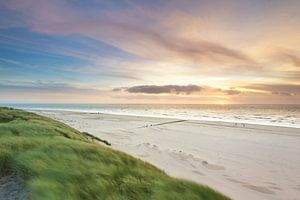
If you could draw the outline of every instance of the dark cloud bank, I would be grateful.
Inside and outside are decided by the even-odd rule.
[[[127,88],[124,90],[130,93],[142,93],[155,94],[170,93],[181,94],[181,93],[185,94],[189,94],[195,92],[200,92],[202,89],[202,87],[195,85],[188,85],[184,86],[176,85],[166,85],[162,86],[150,85],[144,85],[140,86],[135,86]]]
[[[3,92],[14,92],[19,93],[28,92],[49,93],[49,92],[60,93],[77,93],[92,94],[96,94],[102,92],[100,91],[95,89],[87,88],[81,88],[65,83],[49,82],[35,81],[33,82],[18,82],[14,83],[14,84],[9,82],[7,83],[0,83],[0,91]]]
[[[116,92],[124,91],[130,93],[156,94],[183,94],[188,95],[192,93],[197,93],[206,91],[207,92],[213,92],[221,93],[228,96],[239,95],[242,93],[240,90],[233,88],[226,90],[218,88],[210,87],[206,86],[190,85],[165,85],[161,86],[153,85],[141,85],[139,86],[114,88],[113,91]],[[268,92],[271,94],[282,96],[292,96],[300,94],[300,85],[275,84],[274,85],[262,84],[256,84],[252,85],[246,86],[242,88],[251,89],[262,90]]]
[[[116,92],[120,91],[124,91],[130,93],[135,93],[154,94],[183,94],[188,95],[192,93],[200,92],[206,88],[195,85],[165,85],[161,86],[153,85],[138,85],[140,86],[127,87],[123,87],[115,88],[112,90]]]

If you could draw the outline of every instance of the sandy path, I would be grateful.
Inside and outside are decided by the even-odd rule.
[[[38,113],[48,116],[66,123],[82,131],[86,131],[110,142],[113,148],[121,150],[151,163],[157,166],[173,176],[189,179],[212,187],[234,199],[247,200],[252,199],[289,200],[300,199],[300,129],[254,125],[248,125],[228,123],[191,121],[154,118],[138,117],[98,114],[90,114],[56,111],[38,111]]]

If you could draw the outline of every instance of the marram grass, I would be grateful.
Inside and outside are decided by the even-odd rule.
[[[147,163],[121,152],[112,149],[103,145],[97,144],[89,140],[89,136],[64,124],[54,120],[31,113],[20,110],[5,108],[0,108],[0,177],[10,173],[16,173],[25,179],[25,186],[30,195],[30,199],[43,200],[54,199],[52,200],[68,199],[75,200],[79,199],[86,200],[106,199],[113,200],[135,200],[139,199],[154,200],[218,200],[229,199],[207,187],[199,185],[189,181],[173,178],[167,175],[162,171]]]

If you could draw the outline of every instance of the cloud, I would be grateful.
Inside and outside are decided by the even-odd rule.
[[[299,67],[300,67],[300,57],[296,55],[292,54],[286,54],[286,56],[290,61],[291,62],[292,62],[294,66]]]
[[[300,56],[296,55],[295,53],[289,52],[282,52],[281,57],[285,60],[289,62],[296,67],[300,67]]]
[[[171,59],[186,63],[198,63],[198,62],[214,64],[241,64],[248,65],[256,62],[243,52],[227,46],[218,42],[202,38],[191,38],[187,29],[185,34],[178,36],[176,31],[172,33],[166,30],[171,26],[176,29],[176,24],[173,23],[166,25],[164,14],[157,14],[157,10],[147,10],[148,15],[138,12],[134,8],[134,4],[131,9],[116,12],[112,11],[108,13],[102,10],[96,13],[92,17],[88,15],[84,15],[74,7],[70,6],[67,1],[38,1],[28,0],[27,2],[15,0],[7,4],[10,9],[17,13],[24,15],[24,19],[26,23],[32,30],[49,34],[57,34],[64,35],[81,34],[107,43],[139,57],[152,60],[169,61]],[[183,12],[178,17],[182,18],[192,19],[196,22],[198,18],[189,16],[188,14]],[[152,21],[159,22],[157,27],[151,26],[144,26],[144,22],[150,22]],[[168,14],[174,12],[177,17],[178,11],[169,10]]]
[[[17,61],[9,59],[1,58],[0,56],[0,61],[2,61],[9,64],[19,65],[23,65],[24,64]]]
[[[197,93],[201,92],[201,96],[209,95],[225,96],[237,96],[241,94],[241,93],[249,95],[250,94],[254,95],[255,94],[261,94],[263,93],[268,95],[291,96],[300,95],[300,85],[286,84],[251,84],[253,85],[242,86],[237,88],[247,89],[245,91],[238,89],[233,88],[225,89],[218,88],[209,86],[187,85],[165,85],[161,86],[153,85],[142,85],[130,87],[123,87],[115,88],[111,91],[116,92],[120,92],[124,91],[130,93],[153,94],[183,94],[188,95],[192,93]]]
[[[300,71],[296,71],[294,70],[292,71],[282,72],[281,75],[281,77],[286,78],[289,80],[294,80],[299,81],[300,79]]]
[[[102,91],[96,89],[79,87],[71,85],[66,83],[52,82],[35,81],[33,82],[11,82],[7,81],[6,83],[0,83],[0,91],[4,92],[13,93],[18,93],[18,92],[22,93],[27,92],[52,93],[73,93],[96,94],[101,92]]]
[[[188,85],[184,86],[176,85],[166,85],[162,86],[150,85],[142,85],[140,86],[136,86],[125,88],[114,88],[113,91],[120,91],[125,90],[126,92],[133,93],[155,94],[184,94],[188,95],[195,92],[199,92],[203,89],[199,86],[195,85]]]
[[[117,88],[113,88],[112,91],[114,92],[118,92],[125,91],[129,88],[125,87],[121,87]]]
[[[282,96],[293,96],[293,93],[283,92],[282,92],[275,91],[271,93],[277,95]]]
[[[86,66],[81,66],[77,67],[73,66],[67,66],[62,70],[69,72],[73,72],[89,74],[101,76],[106,77],[116,78],[121,79],[125,79],[138,80],[141,78],[135,73],[126,73],[127,71],[121,68],[122,69],[119,69],[115,68],[115,65],[102,67],[105,64],[101,63],[99,65],[95,64],[96,65]]]
[[[297,50],[299,45],[297,36],[300,29],[291,22],[298,22],[297,6],[294,2],[276,4],[278,8],[272,3],[268,4],[269,11],[265,12],[261,9],[266,7],[264,2],[257,2],[249,7],[248,0],[226,2],[199,0],[186,2],[182,1],[175,1],[171,3],[164,1],[157,1],[151,2],[126,0],[119,4],[114,1],[91,1],[87,3],[82,1],[56,0],[12,0],[8,1],[0,1],[1,12],[0,29],[18,27],[15,31],[21,34],[15,35],[4,32],[0,36],[0,42],[16,50],[27,52],[31,51],[48,54],[59,55],[56,61],[48,65],[57,64],[60,73],[69,79],[64,79],[60,77],[50,77],[54,80],[75,81],[80,75],[81,84],[90,85],[96,82],[100,85],[108,84],[121,86],[129,84],[134,87],[114,88],[115,95],[122,95],[160,98],[165,96],[176,97],[173,94],[187,94],[183,98],[189,98],[212,95],[228,98],[246,98],[245,95],[264,95],[280,99],[280,96],[290,96],[299,94],[298,89],[284,83],[299,83],[300,71],[300,58]],[[80,93],[99,93],[97,89],[83,87],[66,83],[48,82],[34,82],[30,83],[4,83],[0,85],[1,90],[20,92],[28,90],[45,93],[50,91]],[[0,59],[7,64],[36,68],[41,71],[51,71],[41,62],[34,66],[19,62],[15,53],[10,59],[4,58]],[[264,53],[275,46],[285,47],[288,49],[281,49],[273,57]],[[67,56],[78,58],[83,62],[65,63],[61,61]],[[28,75],[24,75],[23,80],[37,79],[34,71],[28,71]],[[246,89],[253,90],[253,93],[239,90],[238,84],[247,85]],[[33,33],[48,37],[19,37]],[[13,75],[7,74],[12,80],[20,78],[20,72]],[[262,80],[271,84],[254,84]],[[289,11],[287,15],[280,15],[284,11]],[[259,94],[255,90],[265,91]],[[47,73],[47,78],[54,75]],[[36,61],[44,59],[35,57]],[[198,94],[188,96],[191,92]],[[294,20],[286,20],[292,16]],[[185,85],[189,83],[201,85]],[[173,95],[155,95],[157,94],[171,94]]]
[[[287,63],[290,64],[295,67],[300,67],[300,52],[297,52],[296,50],[284,48],[277,48],[271,53],[270,58],[270,60],[274,61],[274,60],[280,63],[285,64]]]
[[[115,88],[111,91],[115,92],[119,92],[124,91],[129,93],[133,93],[154,94],[183,94],[188,95],[192,93],[197,93],[201,92],[202,94],[204,93],[210,95],[229,95],[227,96],[237,95],[241,93],[242,92],[238,90],[233,88],[227,89],[223,89],[205,86],[201,86],[195,85],[189,84],[191,85],[165,85],[161,86],[153,85],[144,85],[128,87],[123,87]]]
[[[289,96],[300,95],[300,85],[292,84],[255,84],[247,86],[244,88],[250,89],[259,90],[267,92],[271,94],[283,96]]]
[[[242,92],[238,90],[231,88],[233,89],[223,90],[221,89],[219,90],[225,94],[230,96],[231,95],[237,95],[241,93]]]

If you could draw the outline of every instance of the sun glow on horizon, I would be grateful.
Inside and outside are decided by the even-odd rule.
[[[216,103],[220,105],[224,105],[228,104],[228,103],[224,101],[220,101]]]

